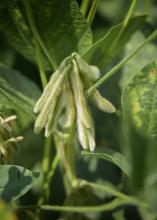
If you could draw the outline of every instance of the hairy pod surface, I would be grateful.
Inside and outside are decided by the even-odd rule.
[[[69,128],[73,127],[74,123],[75,125],[76,119],[76,111],[74,99],[74,94],[73,94],[69,79],[68,80],[68,76],[65,81],[65,96],[66,102],[65,100],[66,104],[65,102],[66,106],[66,120],[64,126],[65,128]]]
[[[58,78],[60,74],[59,70],[57,70],[57,71],[53,73],[51,78],[49,82],[46,86],[41,97],[40,98],[37,102],[34,108],[34,113],[36,113],[40,112],[42,108],[46,102],[46,101],[50,95],[51,94],[52,86],[56,81]]]
[[[91,95],[91,97],[90,98],[94,105],[102,111],[106,112],[107,113],[112,113],[116,112],[116,109],[112,103],[108,100],[102,96],[98,90],[95,90]],[[88,90],[92,85],[92,83],[90,79],[85,76],[84,77],[83,75],[82,80],[84,84],[85,89]]]
[[[77,117],[83,122],[85,127],[89,128],[91,127],[90,118],[87,106],[86,100],[84,95],[84,91],[83,84],[80,78],[79,73],[76,62],[73,62],[73,71],[71,75],[71,79],[73,91],[75,99],[75,103],[77,111]]]
[[[92,97],[93,102],[96,106],[97,107],[102,111],[109,113],[114,113],[116,110],[112,103],[108,100],[102,96],[98,90],[97,90],[91,95]]]
[[[73,55],[75,59],[79,70],[82,75],[84,75],[91,80],[94,81],[98,79],[99,79],[100,75],[100,71],[99,68],[93,65],[90,65],[86,62],[76,53],[73,54],[75,55]]]
[[[35,132],[38,133],[45,127],[45,136],[47,137],[52,134],[55,128],[61,128],[61,133],[68,135],[70,135],[71,131],[77,129],[76,131],[80,145],[87,150],[94,151],[95,147],[95,132],[93,120],[88,105],[86,98],[86,90],[90,88],[93,84],[93,81],[97,80],[100,76],[100,70],[95,66],[90,65],[81,58],[77,53],[73,53],[72,55],[64,59],[56,71],[51,77],[49,82],[45,88],[43,93],[41,97],[36,104],[34,110],[35,113],[39,113],[35,123]],[[115,112],[115,107],[108,100],[101,96],[98,90],[95,90],[92,94],[90,98],[94,103],[96,107],[105,112],[110,113]],[[75,137],[75,132],[72,132],[74,135]]]
[[[59,97],[58,96],[58,100],[57,103],[55,107],[54,114],[50,114],[49,118],[48,119],[48,123],[46,124],[45,131],[45,136],[48,137],[52,134],[57,125],[57,123],[61,114],[63,109],[64,109],[65,102],[64,98],[65,98],[63,94],[63,91],[62,91]]]
[[[62,85],[62,84],[64,80],[65,75],[70,71],[71,67],[72,66],[68,65],[63,72],[63,73],[60,74],[58,78],[52,86],[51,89],[51,93],[45,103],[39,115],[36,120],[35,125],[35,133],[39,133],[46,125],[46,124],[48,121],[49,114],[51,114],[53,118],[53,116],[58,98],[62,91],[63,90]],[[51,84],[51,81],[50,82]]]
[[[46,101],[51,93],[52,92],[52,88],[55,83],[58,79],[59,77],[66,68],[67,67],[66,64],[68,65],[69,58],[65,58],[62,63],[61,63],[59,67],[52,75],[49,81],[49,82],[44,89],[42,96],[40,97],[36,104],[34,108],[34,113],[36,113],[40,112],[42,108],[46,102]]]

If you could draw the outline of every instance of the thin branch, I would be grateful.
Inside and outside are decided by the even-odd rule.
[[[93,22],[96,12],[99,1],[100,0],[93,0],[91,8],[88,15],[87,20],[90,25],[91,26]]]
[[[47,190],[44,189],[48,187],[44,187],[47,186],[48,182],[47,184],[47,177],[49,170],[50,166],[49,168],[50,164],[50,159],[51,143],[51,137],[45,139],[43,159],[42,163],[43,179],[43,186],[42,193],[39,199],[38,204],[41,205],[48,197]]]
[[[76,206],[78,207],[72,206],[56,206],[46,205],[42,205],[41,208],[43,210],[51,211],[68,212],[74,212],[79,213],[88,212],[92,212],[109,211],[114,209],[120,206],[125,205],[126,205],[126,202],[123,200],[116,199],[114,200],[113,201],[106,204],[93,206]]]
[[[114,209],[120,206],[129,204],[131,204],[123,200],[117,199],[114,200],[108,203],[100,205],[90,206],[66,206],[50,205],[32,206],[18,206],[14,209],[18,210],[16,211],[21,210],[30,209],[34,209],[38,210],[38,209],[42,210],[51,211],[68,212],[74,212],[78,213],[87,212],[92,212],[109,211]]]
[[[56,154],[52,162],[48,173],[47,174],[43,187],[44,195],[44,201],[47,201],[49,197],[50,193],[50,181],[51,181],[53,176],[58,164],[59,160],[59,158],[57,154]]]
[[[86,17],[89,5],[89,0],[83,0],[80,8],[83,15]]]
[[[35,39],[34,43],[35,41],[35,46],[36,56],[38,67],[40,75],[40,77],[43,89],[46,85],[47,83],[47,81],[46,74],[43,67],[41,56],[41,51],[39,46],[37,42],[36,41]]]
[[[134,9],[136,5],[137,0],[130,0],[132,1],[130,5],[129,9],[125,17],[122,25],[119,32],[118,33],[116,37],[113,42],[109,51],[109,54],[112,54],[112,52],[115,48],[122,35],[125,30],[125,29],[127,26],[130,20]]]

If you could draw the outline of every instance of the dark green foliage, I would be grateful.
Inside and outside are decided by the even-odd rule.
[[[16,123],[12,125],[12,121],[5,123],[0,119],[0,132],[4,127],[10,136],[0,141],[0,162],[6,146],[12,149],[12,144],[16,139],[11,140],[8,145],[6,141],[15,133],[15,137],[24,136],[24,140],[20,144],[19,151],[13,151],[14,161],[10,164],[0,166],[0,199],[5,200],[12,210],[16,209],[18,215],[27,220],[39,218],[46,219],[91,219],[124,220],[133,219],[138,220],[140,215],[142,220],[156,220],[157,214],[157,127],[157,57],[156,38],[152,43],[148,40],[145,48],[138,52],[121,67],[116,75],[111,74],[108,82],[104,81],[100,93],[114,104],[117,111],[111,115],[98,111],[91,103],[86,110],[91,110],[94,120],[90,119],[93,127],[92,135],[96,141],[96,153],[85,152],[81,153],[76,134],[76,127],[81,123],[89,129],[86,123],[81,118],[84,111],[84,105],[81,106],[81,114],[78,110],[80,106],[79,102],[80,88],[84,103],[94,95],[87,97],[92,82],[95,86],[96,81],[113,69],[118,62],[125,58],[144,41],[148,39],[144,34],[156,28],[157,20],[156,15],[152,13],[157,8],[156,1],[146,0],[132,0],[131,4],[135,4],[130,14],[125,15],[129,7],[130,1],[120,0],[115,1],[99,0],[96,17],[91,28],[86,15],[90,12],[91,4],[97,2],[96,0],[90,1],[88,10],[82,13],[80,9],[82,1],[70,0],[0,0],[0,112],[6,120],[10,115],[18,115]],[[43,134],[35,135],[33,129],[36,118],[33,109],[42,92],[39,88],[49,82],[50,76],[60,65],[64,59],[71,56],[78,56],[76,62],[67,60],[67,65],[81,73],[80,84],[78,77],[73,77],[75,72],[70,70],[72,85],[65,86],[66,81],[62,81],[58,89],[54,88],[54,93],[62,87],[63,89],[56,99],[50,99],[51,89],[54,85],[53,81],[38,110],[39,115],[49,97],[50,104],[62,98],[64,105],[61,114],[65,116],[68,112],[72,113],[76,106],[79,120],[74,117],[75,123],[70,127],[65,127],[65,117],[51,118],[52,112],[49,107],[46,117],[57,124],[57,129],[52,130],[52,138],[46,139]],[[66,86],[73,91],[77,90],[75,97],[75,102],[67,99]],[[22,215],[19,206],[35,204],[34,211],[25,211],[22,206]],[[99,67],[102,75],[92,75],[90,71],[97,71],[96,67],[89,67],[87,63]],[[101,35],[93,44],[93,34],[97,36]],[[58,105],[54,105],[54,111],[56,114]],[[64,67],[61,72],[57,72],[58,76],[64,72]],[[63,212],[60,216],[55,211]],[[44,151],[43,162],[41,152]],[[35,210],[40,207],[42,212]],[[96,98],[95,103],[100,104]],[[31,171],[23,167],[28,167]]]

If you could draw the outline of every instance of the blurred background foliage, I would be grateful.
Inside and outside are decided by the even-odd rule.
[[[121,71],[112,77],[100,88],[101,92],[117,107],[117,114],[113,115],[104,114],[91,106],[95,121],[96,133],[97,152],[107,152],[111,150],[126,153],[126,149],[124,145],[124,139],[122,129],[121,94],[128,80],[145,66],[156,59],[157,55],[157,40],[154,40],[132,58],[124,67]],[[16,133],[24,136],[24,141],[21,142],[18,151],[14,151],[14,164],[23,166],[34,171],[40,171],[44,141],[43,135],[35,135],[33,131],[33,122],[32,117],[25,112],[5,109],[3,107],[3,112],[12,114],[17,113],[19,120],[14,129]],[[26,59],[19,53],[11,47],[4,35],[0,32],[0,71],[3,72],[3,64],[10,68],[15,69],[16,73],[9,73],[16,74],[17,83],[16,87],[23,89],[25,85],[18,84],[18,70],[21,74],[27,82],[25,92],[31,95],[33,103],[40,94],[42,90],[41,84],[37,68],[33,63]],[[119,189],[123,189],[126,193],[130,191],[127,181],[119,169],[110,163],[98,159],[94,157],[80,156],[77,165],[78,177],[83,178],[100,183],[104,183],[109,182]],[[148,19],[139,31],[134,34],[129,41],[105,67],[106,72],[112,67],[145,39],[157,25],[157,0],[138,0],[137,5],[134,11],[134,15],[148,15]],[[100,0],[100,1],[92,28],[95,41],[101,37],[113,26],[122,22],[130,4],[130,0]],[[60,219],[114,219],[119,220],[128,219],[140,220],[141,218],[139,213],[135,207],[130,206],[122,211],[115,211],[113,215],[111,212],[94,214],[90,215],[82,216],[78,214],[72,215],[65,214],[61,215]],[[51,194],[49,202],[62,205],[65,198],[62,175],[58,167],[51,183]],[[84,189],[79,194],[79,201],[82,201],[82,204],[94,204],[97,202],[107,201],[107,197],[103,194],[99,192],[94,192]],[[35,187],[20,199],[20,203],[24,205],[29,204],[35,204],[40,191],[40,181]],[[19,219],[31,219],[35,217],[29,212],[24,214],[21,210],[18,214]],[[59,213],[48,213],[43,212],[44,219],[58,219]],[[52,159],[55,149],[52,146],[51,153]],[[146,192],[149,201],[151,191]],[[6,219],[10,220],[17,219],[14,216]],[[72,197],[76,198],[77,193],[76,191]],[[71,203],[74,198],[67,198]],[[52,71],[48,71],[48,77],[49,77]],[[141,172],[142,167],[140,167],[137,172]],[[143,153],[143,146],[139,154]],[[78,5],[82,2],[78,0]],[[3,99],[0,95],[0,101]],[[65,203],[70,204],[67,200]],[[152,181],[149,182],[150,186]],[[152,188],[152,194],[154,192]]]

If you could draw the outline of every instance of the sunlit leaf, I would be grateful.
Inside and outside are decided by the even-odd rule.
[[[128,25],[125,30],[120,39],[114,48],[115,49],[111,51],[111,49],[113,42],[120,30],[122,26],[122,24],[117,25],[113,27],[106,33],[104,37],[103,37],[97,41],[82,55],[84,59],[85,59],[90,63],[96,65],[101,69],[104,68],[105,64],[111,60],[117,53],[121,51],[121,50],[124,46],[129,40],[133,33],[140,29],[140,28],[145,21],[146,17],[147,16],[138,16],[132,19],[131,19]]]
[[[131,171],[132,181],[135,188],[139,191],[144,186],[144,182],[147,174],[153,172],[157,165],[156,161],[157,145],[157,96],[157,61],[151,63],[145,67],[132,78],[126,86],[123,93],[122,99],[123,121],[123,130],[125,138],[125,150],[128,149],[128,155],[131,165]]]

